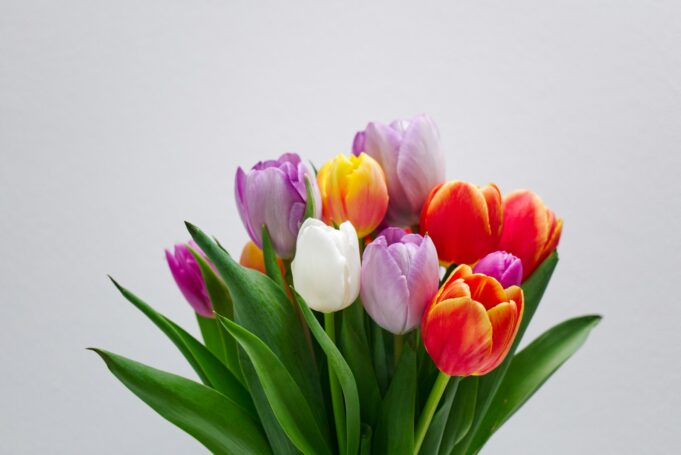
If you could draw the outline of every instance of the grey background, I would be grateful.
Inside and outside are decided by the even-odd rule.
[[[526,340],[567,317],[596,312],[606,317],[585,346],[493,439],[484,453],[555,454],[671,453],[679,450],[681,355],[679,284],[681,165],[681,3],[672,1],[523,1],[431,2],[420,4],[322,2],[132,1],[0,1],[0,300],[0,453],[65,453],[204,453],[198,443],[160,418],[121,386],[86,346],[100,346],[169,371],[192,375],[178,353],[157,329],[118,295],[105,277],[107,272],[196,334],[193,315],[175,287],[164,262],[163,248],[188,238],[181,221],[193,220],[237,254],[247,237],[237,217],[232,191],[234,170],[291,149],[319,164],[335,153],[349,151],[354,132],[368,122],[429,113],[439,124],[447,154],[447,176],[482,183],[494,180],[505,192],[522,186],[535,190],[566,221],[558,270]]]

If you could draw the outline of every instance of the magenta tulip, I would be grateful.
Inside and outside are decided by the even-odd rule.
[[[188,246],[201,255],[208,261],[200,247],[193,241],[189,241],[188,244],[176,244],[173,253],[166,249],[166,257],[170,270],[177,285],[187,301],[191,305],[195,312],[202,316],[211,318],[214,317],[213,308],[209,295],[206,284],[201,273],[199,265],[189,249]]]
[[[523,271],[522,261],[517,257],[504,251],[495,251],[482,258],[475,266],[473,270],[474,273],[481,273],[494,278],[500,283],[504,289],[514,285],[518,286],[522,283]]]

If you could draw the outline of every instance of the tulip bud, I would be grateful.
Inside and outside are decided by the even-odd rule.
[[[493,370],[504,360],[515,338],[522,318],[524,307],[523,290],[517,286],[512,286],[504,290],[499,282],[493,278],[482,274],[474,274],[469,266],[464,264],[457,267],[441,288],[430,306],[425,312],[422,323],[422,338],[426,350],[440,370],[450,376],[473,376],[483,375]]]
[[[421,213],[420,228],[422,234],[429,233],[436,247],[442,263],[473,264],[487,254],[497,249],[503,221],[500,191],[496,185],[491,184],[481,188],[470,183],[454,180],[435,187],[430,193]]]
[[[294,287],[312,309],[326,313],[338,311],[347,307],[358,297],[360,285],[360,260],[357,233],[351,222],[343,222],[337,230],[316,219],[307,219],[303,224],[298,235],[295,257],[291,264]]]
[[[503,288],[507,288],[514,285],[518,286],[522,283],[523,271],[522,263],[520,259],[513,255],[504,251],[496,251],[487,255],[478,262],[473,269],[474,273],[481,273],[494,278],[499,281]]]
[[[212,303],[203,277],[199,265],[186,244],[176,244],[173,253],[166,249],[166,258],[173,277],[177,285],[187,301],[191,305],[195,312],[202,316],[211,318],[214,317]],[[189,241],[188,245],[210,263],[205,255],[198,245],[193,241]]]
[[[377,122],[370,122],[364,131],[357,132],[353,145],[353,153],[358,156],[362,151],[376,160],[382,168],[385,174],[389,197],[389,205],[385,220],[391,225],[410,226],[418,222],[421,209],[431,190],[445,180],[445,159],[440,144],[438,128],[428,115],[420,115],[410,120],[397,120],[388,125]]]
[[[242,168],[237,169],[235,188],[236,201],[241,219],[250,237],[258,247],[262,249],[262,225],[267,226],[275,252],[284,259],[291,258],[294,254],[297,234],[304,217],[307,201],[306,180],[309,180],[314,199],[315,217],[319,217],[321,213],[321,202],[315,177],[309,167],[302,162],[299,156],[293,153],[286,153],[276,160],[271,160],[257,163],[247,174]]]
[[[357,230],[359,236],[363,237],[369,234],[378,227],[385,215],[388,205],[388,194],[384,174],[379,165],[374,159],[365,154],[345,156],[340,154],[324,164],[319,171],[317,178],[321,194],[323,210],[322,215],[324,221],[329,224],[339,225],[345,221],[350,221]]]
[[[439,264],[434,244],[428,236],[423,237],[417,234],[409,234],[397,228],[389,228],[366,247],[363,256],[361,276],[361,297],[367,312],[381,327],[395,334],[403,334],[409,332],[419,324],[425,308],[432,300],[438,289],[439,275]]]
[[[532,192],[525,190],[517,190],[506,195],[503,200],[504,224],[499,244],[499,248],[509,252],[518,257],[522,262],[524,272],[523,279],[529,276],[556,248],[560,239],[563,223],[562,219],[557,219],[553,211],[547,208],[539,196]]]

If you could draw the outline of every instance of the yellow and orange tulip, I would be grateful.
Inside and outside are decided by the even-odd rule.
[[[503,219],[502,202],[500,191],[496,185],[490,184],[482,188],[467,182],[455,180],[436,186],[431,192],[422,210],[420,221],[421,234],[429,234],[435,244],[441,263],[473,264],[481,258],[496,249],[501,233]]]
[[[364,152],[357,156],[340,154],[323,165],[318,173],[317,178],[322,200],[322,218],[328,224],[339,225],[346,221],[350,221],[357,231],[359,237],[363,237],[369,234],[377,228],[385,216],[388,206],[388,193],[384,174],[378,162]]]
[[[523,290],[517,286],[511,286],[504,290],[498,281],[486,275],[473,273],[470,266],[464,264],[457,267],[441,288],[424,315],[422,322],[422,336],[425,348],[437,367],[446,374],[452,376],[474,376],[483,375],[493,370],[504,360],[516,336],[523,315],[524,303]]]
[[[563,223],[562,219],[557,219],[553,211],[547,208],[540,197],[528,190],[516,190],[506,195],[503,200],[504,224],[498,249],[504,250],[516,256],[522,261],[523,269],[523,278],[528,277],[553,251],[557,246],[561,235]]]

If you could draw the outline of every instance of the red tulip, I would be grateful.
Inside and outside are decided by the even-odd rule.
[[[518,257],[522,261],[524,273],[523,279],[529,276],[553,251],[557,247],[562,230],[563,223],[562,219],[557,219],[553,211],[547,208],[539,196],[529,190],[516,190],[506,195],[503,200],[504,223],[499,246],[499,250],[504,250]]]
[[[511,286],[505,290],[497,280],[486,275],[473,273],[470,266],[464,264],[456,268],[435,297],[431,305],[424,314],[422,322],[422,336],[425,348],[438,368],[447,375],[454,376],[484,375],[494,369],[504,360],[515,338],[522,318],[524,303],[523,290],[517,286]]]
[[[436,246],[440,261],[444,263],[473,264],[488,253],[496,250],[501,231],[503,216],[500,190],[496,185],[491,184],[481,188],[470,183],[455,180],[436,186],[430,193],[421,212],[420,229],[422,235],[428,234]]]

